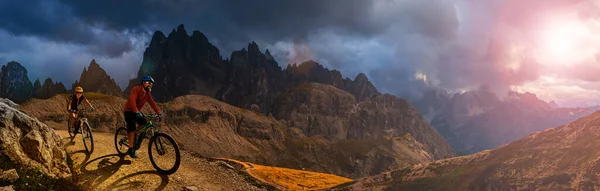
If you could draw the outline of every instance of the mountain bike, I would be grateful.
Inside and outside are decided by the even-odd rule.
[[[144,138],[149,137],[148,152],[150,160],[153,166],[159,173],[167,175],[175,173],[178,169],[180,165],[181,159],[179,147],[175,141],[170,135],[160,132],[157,127],[153,124],[152,120],[161,121],[161,117],[157,115],[144,115],[148,122],[146,124],[139,127],[135,130],[136,135],[134,141],[134,145],[133,149],[139,150]],[[126,154],[129,148],[128,139],[128,133],[126,127],[118,127],[115,133],[115,147],[118,153],[122,155]]]
[[[94,149],[94,144],[93,140],[92,131],[88,122],[88,120],[85,116],[85,113],[93,111],[92,109],[80,109],[82,110],[77,110],[77,118],[74,120],[75,124],[71,124],[71,120],[68,120],[68,132],[71,138],[72,137],[76,136],[76,133],[80,133],[82,136],[83,143],[85,148],[88,153],[92,153]],[[79,128],[78,132],[74,132],[74,125],[79,127]]]

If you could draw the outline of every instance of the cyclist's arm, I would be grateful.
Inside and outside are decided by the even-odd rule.
[[[161,112],[160,110],[153,99],[153,97],[151,96],[149,96],[149,101],[148,101],[151,107],[152,107],[156,114],[160,114]]]
[[[69,97],[68,107],[67,105],[69,111],[70,109],[71,111],[72,100],[74,99],[70,98]]]
[[[94,108],[91,104],[87,98],[85,100],[89,107]]]

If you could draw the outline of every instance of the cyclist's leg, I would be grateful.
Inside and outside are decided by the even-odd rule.
[[[69,118],[70,122],[69,124],[73,127],[74,127],[74,125],[75,113],[70,113],[70,120]],[[75,129],[70,130],[72,131]]]
[[[129,147],[132,148],[134,147],[134,142],[136,125],[135,122],[135,113],[131,112],[124,112],[124,117],[126,122],[128,135],[128,139]]]
[[[80,121],[78,120],[76,119],[78,119],[78,115],[76,113],[72,113],[74,114],[72,115],[74,119],[73,128],[75,133],[78,133],[80,124],[79,125]]]
[[[135,120],[135,121],[139,127],[140,126],[144,125],[148,122],[143,118],[140,118],[136,117]],[[142,138],[139,139],[142,140]]]

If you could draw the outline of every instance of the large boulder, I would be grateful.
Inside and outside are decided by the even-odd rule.
[[[3,103],[9,106],[9,107],[16,108],[20,106],[9,99],[5,98],[0,98],[0,103]]]
[[[71,174],[66,162],[66,154],[63,148],[61,138],[55,131],[39,121],[12,107],[4,103],[0,102],[0,166],[4,170],[26,168],[36,169],[48,177],[57,178],[65,178],[70,176]]]

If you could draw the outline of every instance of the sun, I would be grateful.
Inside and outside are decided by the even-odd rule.
[[[569,28],[563,27],[557,27],[548,31],[547,32],[545,38],[545,46],[548,52],[556,56],[564,56],[570,53],[573,49],[573,44],[575,40],[574,37],[575,33]]]
[[[543,64],[559,66],[565,65],[569,65],[579,60],[580,52],[579,50],[582,43],[582,35],[586,32],[585,26],[575,20],[569,21],[563,21],[561,22],[551,22],[538,34],[540,38],[540,42],[538,46],[539,56],[543,58]]]

